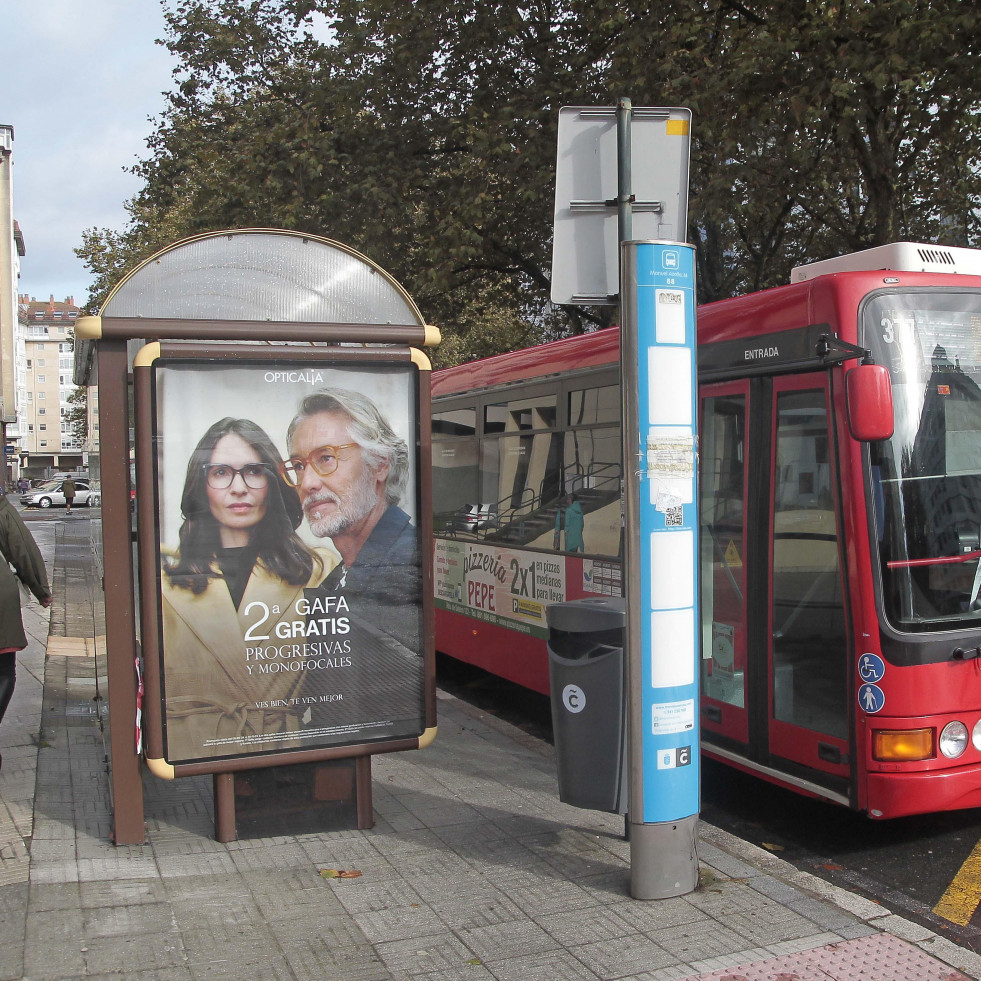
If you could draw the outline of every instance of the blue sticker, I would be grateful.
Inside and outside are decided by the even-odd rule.
[[[858,665],[858,673],[862,681],[866,683],[872,683],[880,681],[884,677],[885,671],[885,664],[881,657],[872,653],[865,653],[859,658]]]
[[[858,691],[858,703],[860,708],[868,714],[874,714],[880,712],[884,706],[885,702],[885,696],[881,688],[874,684],[863,684]]]

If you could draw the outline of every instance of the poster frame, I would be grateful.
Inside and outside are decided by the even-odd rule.
[[[354,757],[419,748],[432,743],[436,730],[435,665],[433,634],[432,554],[426,547],[432,536],[430,449],[430,364],[427,356],[415,348],[399,346],[376,347],[220,342],[161,342],[148,343],[136,356],[133,369],[135,416],[137,537],[139,569],[139,596],[146,684],[144,727],[147,766],[155,775],[170,779],[181,776],[228,773],[243,770]],[[157,479],[157,444],[162,435],[155,431],[155,368],[161,361],[196,361],[216,363],[217,368],[299,362],[370,371],[384,364],[414,364],[417,370],[416,438],[409,451],[415,450],[416,512],[422,570],[423,731],[419,736],[245,753],[195,761],[171,763],[165,756],[160,575],[159,489]]]

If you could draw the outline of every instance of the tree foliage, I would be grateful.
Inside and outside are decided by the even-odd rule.
[[[88,431],[87,398],[87,389],[83,386],[76,386],[69,395],[67,401],[70,407],[65,417],[65,421],[69,428],[72,436],[81,447],[85,447]]]
[[[793,264],[905,238],[969,245],[978,236],[980,82],[972,68],[978,43],[976,13],[958,0],[784,0],[764,4],[731,0],[413,0],[172,0],[166,44],[180,59],[174,88],[138,171],[145,186],[129,205],[131,221],[124,231],[89,230],[78,252],[97,275],[96,302],[118,275],[163,245],[190,234],[227,227],[280,227],[325,235],[353,245],[393,273],[447,338],[440,360],[447,363],[608,323],[613,308],[555,308],[548,302],[557,114],[561,105],[609,105],[626,95],[637,105],[687,105],[693,113],[689,239],[696,247],[700,299],[708,300],[786,282]]]

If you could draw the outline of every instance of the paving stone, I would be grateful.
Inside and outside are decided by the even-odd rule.
[[[0,981],[16,981],[24,977],[24,952],[23,935],[15,941],[10,943],[0,943]]]
[[[77,888],[80,893],[80,904],[85,910],[108,906],[113,907],[118,906],[135,907],[165,902],[168,895],[164,884],[158,879],[139,880],[134,878],[118,880],[81,882]],[[32,888],[32,899],[35,892]]]
[[[585,944],[615,939],[637,933],[637,927],[629,922],[618,910],[607,908],[592,908],[585,912],[579,911],[556,913],[536,917],[536,921],[543,930],[558,941],[563,947],[572,948]]]
[[[266,871],[245,872],[241,876],[256,906],[265,920],[270,923],[285,919],[297,918],[303,920],[314,915],[343,916],[343,908],[328,884],[311,865],[304,869],[273,873]]]
[[[376,952],[395,978],[403,978],[463,971],[475,960],[475,952],[455,937],[442,932],[430,937],[416,937],[408,940],[386,941],[374,945]]]
[[[647,934],[660,946],[679,961],[701,961],[708,958],[743,950],[757,945],[749,943],[738,933],[727,928],[718,922],[691,924],[659,930],[655,933]]]
[[[326,880],[335,897],[349,914],[385,910],[391,908],[420,906],[423,900],[410,884],[399,878],[388,881],[375,882],[363,876],[355,879],[332,879]]]
[[[243,925],[232,922],[224,925],[213,920],[207,927],[182,928],[180,933],[187,965],[200,967],[213,964],[216,970],[223,971],[229,969],[227,965],[238,965],[243,972],[245,964],[262,961],[279,962],[282,954],[270,931],[258,920]]]
[[[561,949],[559,942],[537,924],[529,920],[522,918],[470,929],[464,929],[456,931],[460,939],[485,963],[508,959],[522,955]]]
[[[374,944],[385,941],[407,939],[412,937],[429,936],[443,929],[442,921],[429,909],[419,903],[387,907],[383,909],[364,911],[351,914],[354,921],[364,934],[368,941]]]
[[[568,951],[560,950],[555,952],[537,953],[502,961],[496,961],[488,965],[497,981],[564,981],[596,981],[600,977]]]
[[[630,934],[625,936],[572,947],[571,952],[579,960],[602,978],[618,978],[678,964],[681,959],[674,956],[648,937],[641,934]]]
[[[317,912],[310,911],[307,915],[298,915],[288,919],[267,920],[267,928],[282,950],[288,950],[295,944],[304,942],[313,937],[318,937],[326,944],[332,947],[355,947],[368,945],[369,941],[354,920],[344,915],[339,915],[336,909],[327,907]]]
[[[321,937],[310,937],[296,941],[283,951],[291,970],[300,981],[326,981],[332,979],[347,981],[393,981],[392,974],[372,947],[368,943],[357,945],[336,945]]]
[[[99,974],[140,972],[155,974],[163,970],[178,968],[187,971],[180,935],[174,930],[157,934],[148,932],[100,937],[94,937],[87,942],[84,952],[86,973]]]
[[[103,906],[87,910],[83,914],[83,927],[86,938],[128,937],[150,933],[163,936],[171,933],[177,939],[177,929],[170,903],[156,903],[139,905]]]

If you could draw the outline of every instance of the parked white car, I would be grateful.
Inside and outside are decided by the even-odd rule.
[[[61,488],[64,478],[55,478],[40,485],[22,494],[20,501],[21,505],[27,507],[37,507],[46,509],[55,506],[66,507],[66,500]],[[76,495],[74,499],[74,506],[88,506],[90,493],[88,481],[78,477],[74,482],[76,486]]]

